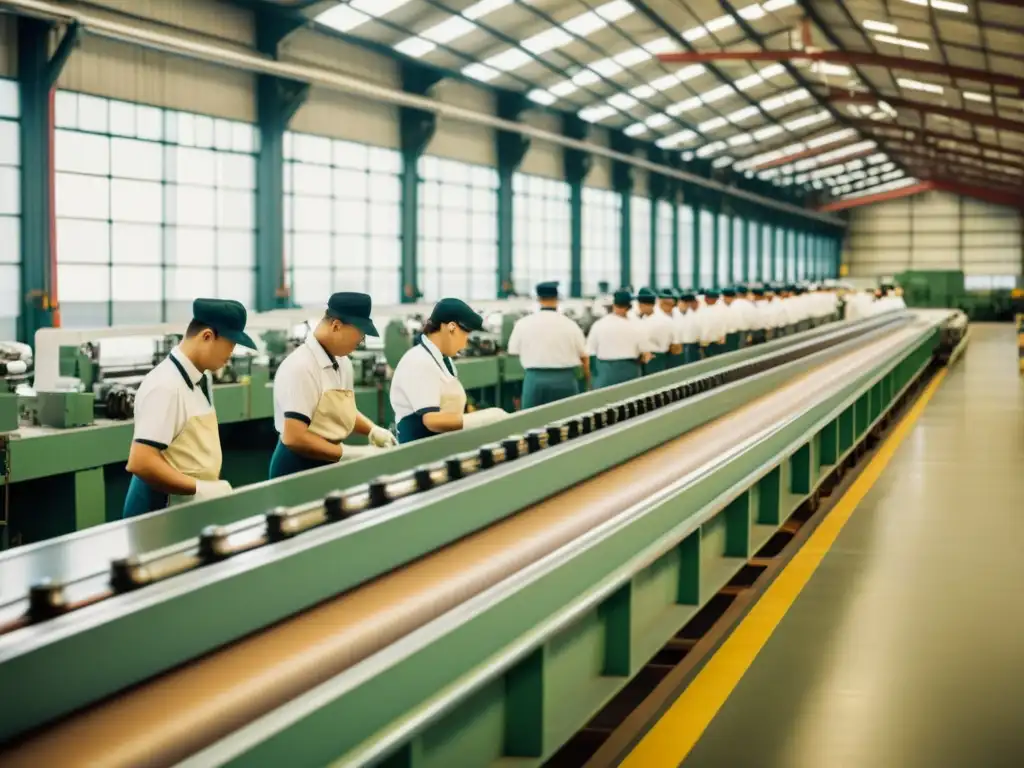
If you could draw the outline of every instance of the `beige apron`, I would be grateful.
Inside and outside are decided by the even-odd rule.
[[[355,401],[355,395],[353,391],[336,389],[324,392],[319,401],[315,412],[308,427],[309,431],[333,443],[340,443],[352,433],[355,427],[358,414]]]
[[[169,464],[183,474],[200,481],[215,481],[219,479],[222,463],[222,455],[216,412],[212,410],[202,415],[190,418],[183,429],[162,454]],[[190,502],[195,500],[195,496],[179,496],[171,495],[168,500],[170,505]]]
[[[441,393],[439,406],[441,413],[456,413],[461,414],[465,412],[467,401],[466,393],[461,383],[457,377],[453,377],[449,380],[443,381],[441,387]]]

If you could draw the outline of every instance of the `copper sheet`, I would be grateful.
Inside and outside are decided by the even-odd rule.
[[[119,696],[58,723],[29,740],[0,752],[0,765],[10,768],[49,766],[103,766],[107,768],[169,765],[182,759],[342,671],[659,490],[753,434],[792,413],[794,403],[807,402],[811,393],[855,376],[914,332],[906,329],[846,355],[721,418],[422,559],[272,627],[143,684]]]

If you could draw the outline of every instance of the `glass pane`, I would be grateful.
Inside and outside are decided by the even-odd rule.
[[[333,264],[340,269],[351,269],[364,270],[369,257],[367,239],[361,235],[344,235],[333,238]]]
[[[255,276],[252,269],[220,269],[216,275],[216,290],[215,294],[216,298],[232,299],[240,302],[247,307],[251,307],[255,304],[254,300],[255,294]]]
[[[369,242],[370,254],[370,263],[374,269],[392,268],[396,269],[399,267],[401,259],[401,249],[399,240],[388,238],[374,238]]]
[[[368,195],[368,177],[366,173],[360,170],[334,169],[333,174],[333,188],[334,194],[337,198],[364,200]],[[330,187],[326,186],[325,194],[330,194]]]
[[[167,271],[167,299],[172,300],[192,300],[197,297],[214,295],[215,289],[214,268],[180,267],[170,267]]]
[[[252,269],[255,259],[255,238],[252,232],[233,230],[222,230],[217,233],[217,263],[222,267],[244,267]]]
[[[295,192],[319,196],[331,196],[331,172],[329,167],[305,163],[292,163],[292,187]]]
[[[0,120],[0,165],[7,165],[16,166],[20,164],[20,145],[19,128],[18,123],[8,120]]]
[[[246,229],[253,229],[255,199],[253,192],[217,189],[218,205],[218,225],[225,228]]]
[[[110,251],[109,242],[109,226],[106,222],[60,219],[56,221],[57,255],[58,263],[81,263],[106,264],[109,260]]]
[[[330,269],[314,269],[296,268],[293,273],[293,299],[301,305],[311,305],[322,306],[327,296],[327,287],[331,283]]]
[[[110,216],[109,185],[107,178],[102,178],[63,173],[56,173],[56,216],[109,220]],[[0,168],[0,190],[4,189],[2,179],[5,171],[10,169]]]
[[[297,269],[304,269],[312,267],[329,267],[331,263],[331,237],[325,233],[296,233],[292,239],[293,249],[290,255],[292,265]]]
[[[153,142],[118,138],[113,138],[111,142],[111,175],[127,178],[154,180],[163,180],[163,157],[161,145]]]
[[[116,264],[160,264],[162,253],[162,228],[158,226],[138,224],[113,223],[111,237],[112,243],[112,261]]]
[[[54,166],[56,171],[69,171],[81,173],[107,176],[110,170],[110,138],[76,131],[56,130],[54,140]]]
[[[331,199],[325,198],[296,195],[294,199],[293,218],[293,227],[295,231],[306,232],[328,232],[331,228]]]
[[[118,266],[112,269],[112,296],[114,301],[160,301],[162,294],[162,267]]]
[[[167,191],[172,203],[172,215],[168,216],[168,222],[186,225],[213,226],[215,222],[215,197],[213,188],[208,188],[189,186],[168,186]]]
[[[368,220],[367,203],[363,200],[337,200],[334,204],[334,217],[332,222],[334,231],[338,233],[350,234],[361,234],[367,232],[369,224]]]
[[[60,299],[65,302],[105,302],[110,300],[110,269],[105,266],[87,266],[71,264],[62,264],[58,261],[58,283],[60,287]]]
[[[14,216],[0,216],[0,263],[20,263],[20,220]]]
[[[136,112],[135,105],[126,102],[116,101],[111,101],[109,109],[110,111],[110,133],[116,135],[132,137],[136,136]]]
[[[168,263],[182,265],[211,266],[216,263],[215,234],[214,229],[181,227],[173,230],[167,235],[172,248]]]
[[[20,113],[19,95],[17,83],[13,80],[0,78],[0,117],[18,118]]]
[[[0,214],[17,215],[20,211],[20,173],[19,169],[12,167],[0,166]]]
[[[136,129],[138,138],[158,141],[163,138],[163,112],[161,109],[144,105],[136,105]]]
[[[19,311],[20,279],[20,271],[17,266],[9,265],[0,265],[0,317],[16,317]]]
[[[213,150],[185,148],[170,149],[172,157],[171,163],[174,170],[173,180],[185,184],[193,184],[201,186],[214,186],[216,177],[216,156]]]
[[[101,133],[108,131],[108,99],[96,97],[83,94],[78,94],[78,127],[83,130]]]
[[[122,221],[161,223],[163,217],[163,186],[156,182],[124,180],[115,178],[112,182],[112,219]]]

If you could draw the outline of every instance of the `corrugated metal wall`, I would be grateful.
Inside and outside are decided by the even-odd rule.
[[[16,61],[17,53],[15,32],[16,28],[16,23],[13,17],[0,14],[0,76],[10,77],[16,74]]]
[[[1021,275],[1024,258],[1023,221],[1019,211],[940,192],[919,195],[854,209],[844,249],[844,261],[853,277],[890,275],[911,269],[930,270],[962,270],[969,275]]]

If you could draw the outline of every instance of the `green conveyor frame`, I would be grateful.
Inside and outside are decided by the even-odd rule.
[[[71,711],[284,618],[483,527],[728,412],[842,351],[836,347],[815,353],[674,405],[671,419],[658,414],[617,425],[614,431],[554,448],[510,464],[512,471],[472,476],[453,486],[466,513],[456,517],[439,515],[448,498],[443,492],[392,504],[383,515],[365,515],[282,544],[248,553],[245,568],[234,561],[205,567],[163,583],[142,589],[132,611],[122,610],[119,597],[89,608],[86,625],[74,613],[59,618],[75,631],[0,639],[0,689],[23,691],[16,699],[0,700],[0,740]],[[823,328],[820,333],[770,343],[522,413],[491,427],[433,438],[370,458],[240,490],[231,497],[193,504],[15,551],[0,557],[0,584],[6,585],[5,599],[44,577],[64,583],[90,577],[105,579],[110,558],[130,554],[117,546],[130,540],[132,552],[148,552],[176,542],[190,542],[205,525],[232,523],[283,505],[296,506],[383,475],[393,474],[582,413],[684,381],[718,376],[715,372],[835,331]],[[846,332],[876,335],[898,319],[882,318],[840,327]],[[895,376],[868,401],[880,408],[884,394],[893,392]],[[59,690],[26,684],[40,679],[62,679]],[[116,666],[100,662],[100,658],[118,660]],[[935,327],[924,336],[937,338]]]

